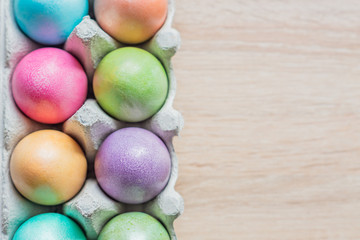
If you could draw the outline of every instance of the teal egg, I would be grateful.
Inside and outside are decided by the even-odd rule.
[[[157,220],[151,216],[147,214],[139,212],[130,212],[128,213],[120,214],[109,221],[105,226],[101,232],[98,239],[99,240],[149,240],[170,240],[169,235],[163,225]]]
[[[35,41],[47,45],[55,45],[64,43],[77,24],[81,22],[82,18],[88,14],[89,5],[88,0],[14,0],[14,15],[17,23],[21,30],[29,37]]]
[[[24,222],[15,233],[13,240],[76,240],[86,240],[86,238],[80,227],[71,219],[63,215],[56,213],[45,213],[33,217]]]

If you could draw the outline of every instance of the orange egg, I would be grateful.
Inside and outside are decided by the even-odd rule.
[[[137,44],[145,41],[152,37],[161,27],[165,21],[167,13],[167,0],[95,0],[95,3],[94,7],[96,19],[103,30],[119,41],[124,43],[133,44]]]
[[[42,130],[30,134],[24,138],[18,143],[13,152],[10,161],[10,172],[12,180],[17,190],[26,198],[36,203],[44,205],[55,205],[60,204],[70,199],[78,193],[82,186],[86,178],[87,168],[87,162],[83,152],[78,143],[69,136],[59,131],[53,130]]]

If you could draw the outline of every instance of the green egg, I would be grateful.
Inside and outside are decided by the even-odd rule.
[[[63,215],[56,213],[45,213],[33,217],[24,222],[15,233],[13,240],[71,240],[86,240],[86,238],[80,227],[71,219]]]
[[[166,72],[160,61],[150,53],[142,49],[133,47],[125,47],[113,51],[106,55],[99,64],[95,72],[93,82],[93,86],[95,97],[102,108],[110,115],[120,120],[128,122],[139,122],[145,120],[153,115],[160,110],[166,99],[168,91],[168,80]]]
[[[120,214],[109,221],[105,226],[101,232],[99,236],[98,240],[141,240],[170,240],[169,235],[163,225],[157,220],[151,216],[147,214],[139,212],[130,212],[128,213]]]

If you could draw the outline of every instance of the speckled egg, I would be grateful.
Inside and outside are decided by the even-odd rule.
[[[85,181],[87,172],[87,162],[83,152],[79,145],[69,136],[59,131],[53,130],[42,130],[32,133],[23,138],[16,146],[12,154],[10,161],[10,172],[12,180],[17,190],[26,198],[36,203],[44,205],[56,205],[67,201],[77,194]]]
[[[157,220],[151,216],[147,214],[139,212],[130,212],[128,213],[120,214],[109,221],[102,230],[99,236],[98,240],[141,240],[170,240],[169,235],[163,225]]]
[[[86,238],[80,227],[71,219],[63,215],[56,213],[45,213],[33,217],[24,222],[15,233],[13,240],[71,240],[86,240]]]
[[[83,17],[87,15],[89,9],[88,0],[14,0],[14,13],[16,21],[21,30],[30,38],[42,44],[49,45],[63,44],[76,25],[80,23]]]
[[[52,124],[61,123],[70,117],[81,107],[85,100],[87,95],[87,77],[80,63],[70,54],[63,50],[55,48],[40,48],[30,53],[23,58],[16,67],[12,77],[12,91],[14,99],[17,105],[27,116],[36,121],[43,123]]]
[[[125,0],[96,0],[94,7],[96,19],[100,26],[109,34],[121,42],[131,44],[137,44],[145,41],[152,37],[161,27],[164,23],[167,15],[167,0],[131,0],[133,1]]]
[[[104,57],[98,66],[95,72],[93,82],[93,87],[95,96],[98,102],[105,111],[112,116],[120,120],[130,122],[137,122],[145,120],[155,114],[162,106],[166,100],[168,89],[168,81],[166,73],[162,65],[158,59],[148,52],[139,48],[129,47],[125,47],[113,51]]]
[[[108,136],[102,144],[96,156],[95,163],[95,172],[97,180],[104,191],[110,196],[116,200],[124,203],[133,204],[139,204],[150,200],[159,194],[167,184],[170,175],[171,165],[170,155],[165,145],[159,137],[147,130],[133,127],[131,128],[124,128],[117,131]]]

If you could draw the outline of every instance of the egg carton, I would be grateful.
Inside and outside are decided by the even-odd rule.
[[[93,97],[91,88],[88,98],[84,104],[72,117],[62,124],[54,125],[47,125],[34,122],[21,113],[14,103],[11,92],[11,76],[16,65],[24,56],[33,50],[42,47],[28,38],[19,30],[14,19],[12,5],[12,0],[1,0],[0,5],[0,37],[2,42],[0,46],[0,101],[0,143],[1,147],[0,154],[1,187],[0,192],[1,199],[0,203],[1,229],[0,239],[11,239],[16,230],[24,221],[37,214],[48,212],[56,212],[64,214],[74,219],[83,229],[88,239],[95,239],[105,224],[113,217],[123,212],[136,211],[146,212],[160,220],[167,229],[172,240],[177,240],[172,222],[183,212],[183,198],[173,189],[178,175],[178,163],[172,143],[173,136],[177,136],[183,125],[183,119],[180,113],[173,109],[172,105],[176,90],[176,82],[170,59],[176,52],[180,44],[180,37],[178,32],[171,27],[175,8],[173,0],[169,0],[168,14],[166,22],[156,35],[149,41],[138,46],[150,52],[160,60],[165,68],[169,79],[169,90],[166,102],[158,113],[146,121],[139,123],[127,123],[119,121],[111,117],[104,112]],[[95,179],[93,165],[96,152],[104,139],[111,133],[120,128],[134,126],[147,129],[158,135],[165,143],[171,155],[172,167],[170,179],[165,189],[154,199],[144,204],[130,205],[119,203],[108,197],[100,188]],[[87,179],[81,191],[71,200],[61,205],[55,206],[43,206],[32,203],[20,195],[12,183],[9,170],[9,159],[14,148],[21,139],[30,133],[42,129],[54,129],[63,131],[77,140],[85,152],[88,162],[88,174]],[[103,31],[94,20],[87,15],[73,31],[64,45],[60,46],[77,57],[84,67],[91,85],[92,76],[97,65],[106,54],[115,49],[123,46]],[[93,16],[93,1],[89,0],[90,6],[89,16]]]

